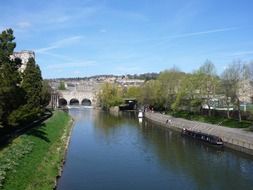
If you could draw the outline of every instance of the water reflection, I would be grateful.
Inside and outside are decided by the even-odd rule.
[[[114,116],[99,111],[71,110],[70,113],[76,120],[71,142],[67,158],[67,163],[64,169],[63,175],[59,182],[58,189],[164,189],[168,188],[173,189],[250,189],[253,184],[253,165],[252,158],[236,152],[220,150],[210,147],[188,138],[182,138],[179,133],[155,126],[151,123],[144,120],[140,122],[134,113],[123,113],[118,116]]]
[[[200,189],[228,189],[233,188],[235,189],[248,188],[252,185],[253,181],[249,176],[252,176],[253,172],[253,164],[251,159],[248,159],[244,156],[221,150],[206,145],[194,140],[180,137],[182,136],[176,132],[159,128],[153,124],[148,123],[142,127],[142,133],[150,143],[150,144],[155,146],[150,146],[156,153],[159,159],[159,162],[162,166],[174,171],[192,178]],[[227,181],[231,181],[233,183],[227,183]]]
[[[116,115],[118,116],[112,115],[114,114],[109,114],[105,112],[101,111],[97,111],[93,114],[95,114],[94,123],[94,127],[102,131],[106,134],[110,134],[113,130],[115,128],[123,126],[121,125],[137,126],[138,124],[136,120],[136,113],[134,112],[121,112]]]

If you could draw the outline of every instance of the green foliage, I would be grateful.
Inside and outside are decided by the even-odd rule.
[[[13,41],[14,39],[13,32],[11,29],[7,29],[9,30],[3,31],[0,35],[0,121],[4,126],[9,123],[8,122],[7,118],[11,112],[19,107],[23,102],[23,92],[19,84],[21,80],[20,73],[19,75],[18,69],[20,65],[20,60],[16,59],[14,60],[10,59],[10,54],[11,56],[16,45]]]
[[[107,110],[111,107],[120,105],[123,101],[123,96],[122,89],[120,87],[113,84],[107,83],[106,83],[102,86],[101,91],[98,96],[99,101],[102,108],[106,110]]]
[[[249,131],[253,132],[253,126],[250,126],[249,129]]]
[[[24,104],[13,110],[8,116],[8,124],[12,126],[17,126],[21,124],[25,124],[28,123],[33,120],[37,119],[43,110],[43,106],[46,104],[42,104],[44,100],[42,100],[43,95],[42,93],[43,87],[41,73],[39,67],[35,63],[34,59],[29,59],[26,69],[24,70],[22,84],[21,82],[21,87],[24,93],[24,100],[25,100]]]
[[[42,86],[42,81],[41,72],[38,65],[35,64],[35,60],[32,58],[30,58],[28,62],[25,71],[24,69],[22,84],[21,82],[21,87],[23,88],[26,93],[26,95],[25,97],[27,105],[31,107],[40,107],[41,100]]]
[[[185,75],[179,87],[178,92],[176,95],[176,99],[174,103],[172,104],[172,108],[173,110],[177,110],[180,109],[181,106],[186,107],[187,107],[188,110],[191,110],[191,106],[195,106],[194,101],[194,99],[199,99],[199,95],[201,90],[199,88],[199,74],[197,73],[193,73],[195,74],[191,74]]]
[[[27,124],[32,121],[38,118],[39,114],[41,110],[39,107],[31,107],[31,106],[27,104],[22,106],[21,106],[17,109],[12,112],[8,117],[8,124],[12,126],[17,126],[23,124]]]
[[[53,189],[55,179],[58,174],[62,159],[64,158],[65,145],[71,128],[70,122],[70,118],[66,112],[55,112],[53,116],[49,120],[37,127],[32,129],[25,134],[19,137],[11,144],[2,150],[0,152],[0,179],[3,189],[17,190],[26,189]]]
[[[15,38],[13,34],[13,30],[12,29],[8,29],[4,31],[0,34],[0,67],[1,67],[3,63],[7,63],[10,62],[10,55],[12,55],[15,47],[16,47],[16,43],[12,41],[15,39]]]
[[[143,105],[147,105],[147,104],[152,106],[156,108],[154,109],[164,109],[164,99],[162,95],[162,86],[160,81],[158,80],[150,80],[145,83],[141,90],[142,90],[141,95],[142,96],[140,100]]]
[[[10,126],[17,126],[17,125],[29,122],[37,118],[43,109],[49,101],[50,92],[48,86],[43,85],[42,81],[41,72],[38,65],[37,66],[34,59],[29,59],[28,63],[26,68],[22,74],[18,71],[21,65],[21,59],[12,59],[11,56],[17,43],[13,42],[14,39],[13,30],[9,29],[4,31],[0,35],[0,124],[5,127]]]
[[[16,172],[15,168],[19,165],[19,160],[21,159],[32,151],[33,147],[33,142],[32,142],[25,138],[21,137],[20,143],[17,143],[12,145],[7,149],[4,152],[0,158],[0,188],[3,187],[5,179],[7,178],[8,174],[8,173],[12,172],[14,173]]]
[[[222,82],[225,96],[228,100],[230,98],[232,103],[235,105],[236,105],[238,112],[238,117],[239,123],[241,120],[240,101],[239,98],[239,91],[241,87],[240,84],[241,81],[245,80],[248,76],[246,73],[245,69],[248,69],[239,61],[231,64],[226,68],[222,74]],[[227,103],[227,106],[229,106],[229,103]]]
[[[66,90],[65,85],[63,81],[61,81],[59,86],[58,89],[59,90]]]
[[[41,103],[40,103],[42,107],[47,107],[45,106],[49,105],[51,99],[51,95],[52,89],[48,83],[47,81],[43,80],[42,84],[41,99]]]
[[[252,123],[248,121],[244,121],[240,122],[234,119],[227,119],[223,117],[215,116],[208,116],[197,114],[193,112],[185,111],[178,111],[174,112],[169,113],[175,117],[177,117],[184,118],[190,120],[203,122],[208,123],[225,126],[227,127],[236,128],[249,128],[250,131],[250,125],[251,127]]]
[[[166,110],[171,109],[172,104],[176,101],[176,95],[178,91],[179,86],[180,86],[183,79],[185,75],[185,73],[181,72],[176,68],[172,68],[172,69],[161,72],[158,78],[161,84],[161,98],[163,99],[164,103],[164,105],[163,105]]]
[[[123,96],[125,97],[123,98],[134,98],[138,100],[141,98],[141,89],[140,87],[132,86],[128,88],[127,87],[126,91]]]

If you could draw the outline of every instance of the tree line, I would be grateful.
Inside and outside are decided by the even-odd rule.
[[[207,60],[201,67],[191,73],[186,73],[181,71],[175,67],[161,72],[156,79],[149,80],[139,87],[130,87],[126,88],[115,84],[107,84],[103,85],[100,94],[98,95],[101,106],[105,109],[109,109],[109,107],[121,104],[124,98],[136,98],[140,105],[148,105],[152,107],[156,110],[171,111],[176,111],[183,110],[191,112],[199,112],[202,106],[205,105],[208,112],[208,117],[212,115],[211,108],[214,106],[213,101],[215,98],[223,101],[223,105],[226,109],[227,117],[230,118],[230,108],[232,108],[238,112],[238,120],[241,121],[241,111],[240,104],[241,106],[240,93],[247,90],[242,88],[244,88],[243,82],[248,81],[252,81],[253,71],[253,63],[244,63],[240,61],[235,61],[228,65],[220,75],[218,75],[215,66],[211,61]]]
[[[76,77],[64,78],[48,79],[50,81],[63,81],[80,80],[84,80],[97,79],[98,81],[98,78],[111,78],[113,77],[118,78],[122,78],[126,77],[130,79],[135,79],[146,80],[156,79],[158,77],[159,73],[152,72],[152,73],[135,74],[127,74],[126,76],[124,75],[119,75],[107,74],[99,75],[95,75],[88,77]]]
[[[46,107],[49,103],[50,99],[50,88],[48,84],[42,78],[40,69],[33,58],[30,58],[24,71],[22,73],[20,70],[21,64],[21,59],[17,58],[13,59],[11,57],[17,44],[14,41],[15,37],[14,37],[12,29],[8,29],[3,31],[0,35],[0,127],[13,127],[28,123],[34,120],[39,118],[44,112]]]

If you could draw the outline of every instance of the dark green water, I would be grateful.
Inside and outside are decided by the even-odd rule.
[[[58,182],[58,190],[140,190],[144,190],[152,189],[156,190],[169,189],[241,189],[253,189],[253,158],[246,155],[227,150],[218,150],[214,148],[187,138],[182,138],[180,134],[156,126],[144,121],[140,124],[136,118],[132,115],[127,113],[123,116],[116,117],[108,114],[92,110],[71,109],[70,113],[75,119],[75,123],[67,155],[67,160],[63,170],[62,176]]]

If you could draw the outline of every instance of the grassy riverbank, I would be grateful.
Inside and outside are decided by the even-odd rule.
[[[171,115],[178,118],[182,118],[194,121],[198,121],[208,123],[224,126],[234,128],[247,128],[251,126],[252,126],[252,122],[248,121],[244,121],[244,120],[241,122],[236,121],[238,120],[232,119],[228,119],[223,117],[213,116],[209,117],[205,115],[194,114],[189,112],[181,111],[177,111],[179,112],[174,112],[168,113]]]
[[[50,119],[15,139],[12,143],[8,145],[0,151],[0,184],[2,189],[14,190],[23,189],[51,189],[54,187],[55,179],[58,173],[62,160],[64,156],[66,143],[71,129],[71,118],[67,113],[60,111],[56,111]]]

